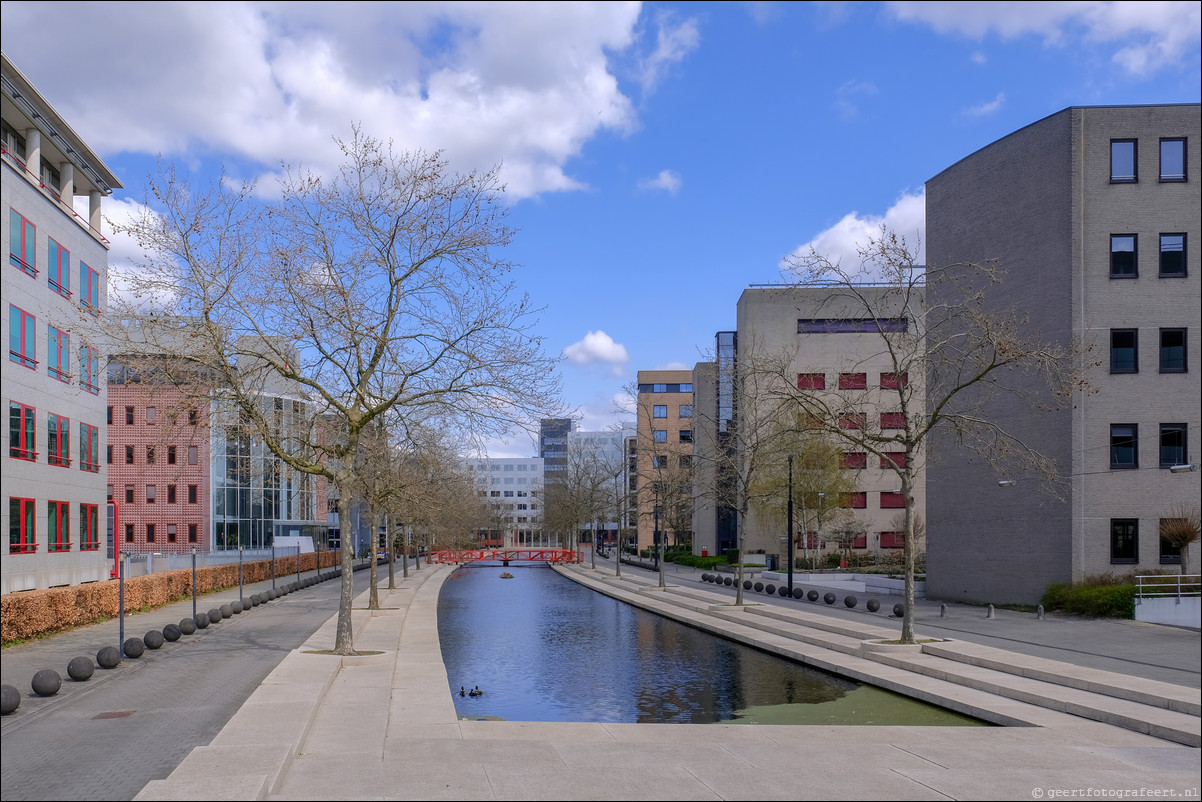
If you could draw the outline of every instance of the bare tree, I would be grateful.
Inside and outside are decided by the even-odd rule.
[[[876,336],[878,347],[870,357],[887,365],[878,388],[857,388],[854,392],[799,387],[794,373],[781,372],[773,390],[792,400],[811,425],[841,442],[846,450],[870,455],[897,476],[904,505],[904,538],[905,598],[901,642],[912,644],[916,542],[914,499],[917,467],[931,432],[944,429],[999,470],[1021,468],[1054,478],[1055,464],[1038,451],[1038,444],[1024,442],[986,415],[986,401],[1001,394],[1043,410],[1070,402],[1074,393],[1089,387],[1074,367],[1082,346],[1042,343],[1027,336],[1021,311],[992,307],[989,292],[1003,274],[996,262],[934,266],[916,264],[916,248],[884,228],[859,249],[860,264],[848,268],[815,251],[787,259],[806,288],[824,288],[828,313],[813,325],[855,325],[858,331]],[[1007,380],[1015,372],[1041,378],[1038,391],[1025,395]]]
[[[1202,532],[1202,517],[1198,505],[1181,503],[1174,506],[1169,517],[1160,519],[1159,526],[1160,537],[1181,551],[1181,575],[1189,572],[1189,547],[1198,540]]]
[[[135,238],[146,254],[140,271],[127,276],[122,290],[128,304],[151,304],[162,314],[200,321],[190,345],[221,378],[222,391],[272,452],[295,470],[327,477],[339,491],[341,521],[346,525],[364,431],[389,412],[452,420],[482,436],[507,429],[514,421],[550,414],[547,400],[559,396],[552,360],[542,354],[540,338],[532,334],[533,310],[508,277],[512,267],[499,253],[512,239],[496,171],[453,175],[440,154],[402,153],[356,129],[350,141],[337,141],[346,161],[330,179],[285,167],[273,201],[256,197],[254,185],[231,187],[225,178],[205,191],[196,191],[170,166],[150,179],[146,214],[119,229]],[[278,437],[260,399],[286,390],[306,398],[317,412],[307,430],[312,448],[297,448]],[[342,588],[334,652],[353,654],[351,623],[352,549],[342,548]],[[321,436],[318,421],[327,421],[328,436]]]

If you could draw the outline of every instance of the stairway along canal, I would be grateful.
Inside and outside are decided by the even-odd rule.
[[[727,640],[631,606],[570,581],[541,564],[474,563],[457,569],[443,585],[438,602],[439,638],[451,694],[461,718],[505,720],[616,723],[711,723],[851,725],[987,726],[984,722],[888,691],[830,674]]]

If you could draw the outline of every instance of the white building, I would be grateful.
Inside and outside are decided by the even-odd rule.
[[[3,330],[8,335],[8,358],[2,361],[3,392],[9,411],[9,449],[2,466],[4,503],[0,505],[0,524],[11,536],[0,560],[1,593],[107,579],[111,562],[102,542],[107,513],[106,502],[106,392],[95,328],[106,306],[108,242],[101,233],[101,199],[122,184],[9,60],[2,55],[0,106],[2,113],[2,201],[7,222],[3,227],[3,246],[9,257],[1,275]],[[75,212],[76,198],[88,198],[86,218]]]
[[[478,496],[485,504],[490,515],[490,527],[474,532],[475,539],[485,545],[521,547],[532,545],[548,545],[542,542],[541,521],[544,460],[533,456],[532,458],[487,458],[468,462],[467,469],[474,478]]]

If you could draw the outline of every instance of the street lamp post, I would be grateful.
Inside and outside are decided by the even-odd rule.
[[[794,535],[793,508],[793,455],[788,456],[788,485],[787,518],[787,586],[790,598],[792,598],[793,586]]]

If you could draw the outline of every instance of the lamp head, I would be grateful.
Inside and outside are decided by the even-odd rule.
[[[998,486],[1003,488],[1010,487],[1014,487],[1016,484],[1015,480],[1005,479],[998,482]]]
[[[1198,470],[1197,466],[1193,464],[1172,465],[1169,469],[1171,473],[1181,473],[1194,472]]]

